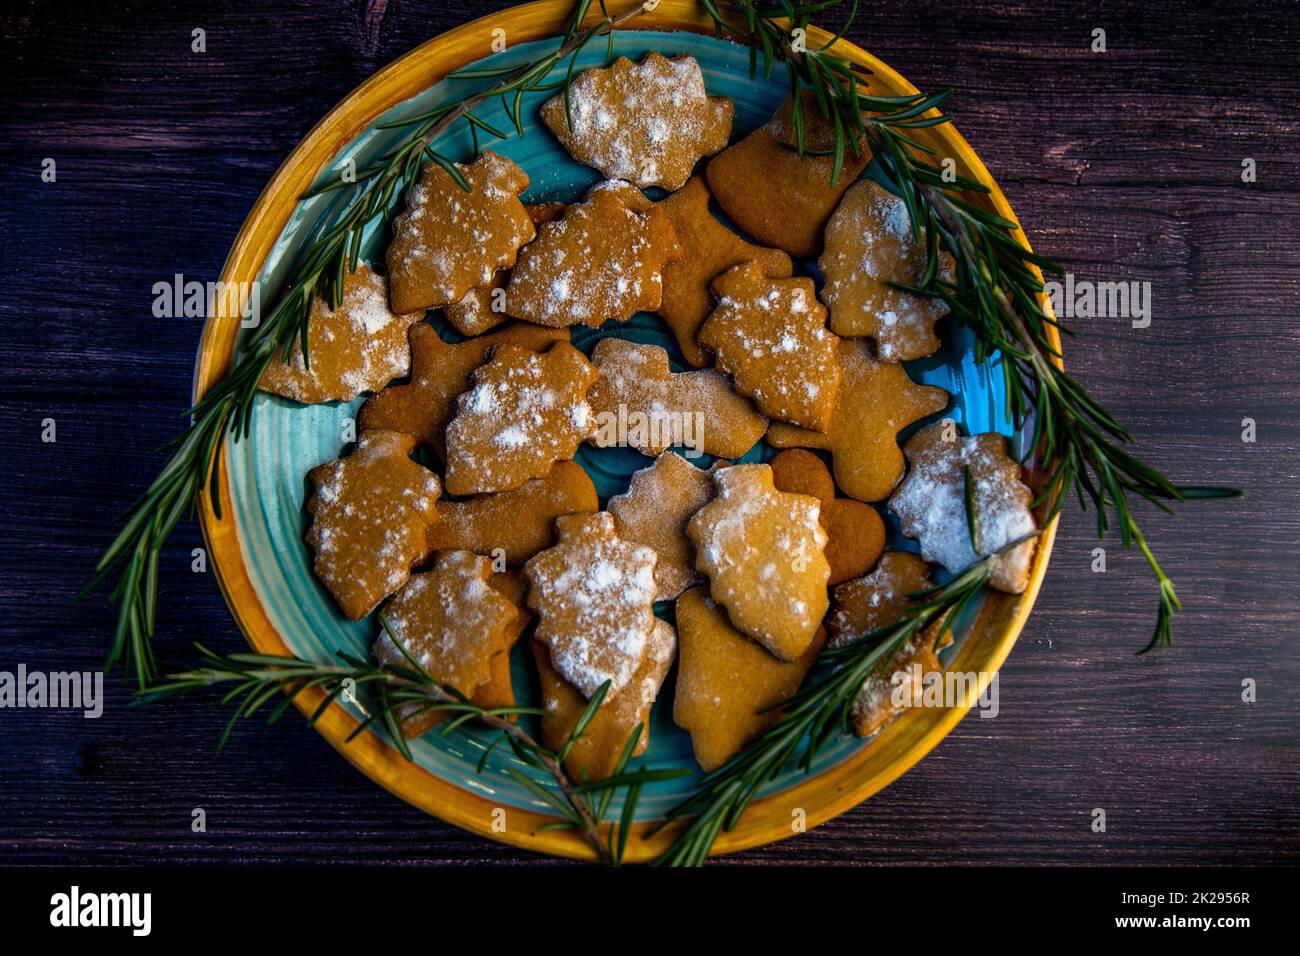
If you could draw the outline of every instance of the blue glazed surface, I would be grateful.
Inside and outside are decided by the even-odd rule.
[[[311,556],[305,544],[307,471],[344,451],[344,423],[355,416],[361,401],[307,407],[259,394],[250,437],[227,446],[231,488],[248,572],[266,612],[293,654],[327,662],[341,649],[365,657],[378,629],[375,619],[347,622],[311,571]],[[701,64],[710,94],[729,96],[735,104],[735,136],[741,136],[770,117],[787,93],[784,81],[750,80],[747,53],[739,46],[696,34],[619,31],[614,52],[636,58],[648,50],[693,54]],[[940,353],[906,366],[915,381],[944,387],[954,398],[947,412],[970,432],[1013,432],[1003,410],[1003,393],[997,368],[975,366],[970,334],[947,319],[938,327],[944,344]],[[494,750],[482,775],[475,770],[490,736],[474,731],[444,737],[433,733],[411,743],[414,759],[428,771],[507,806],[541,809],[540,802],[501,770],[512,766],[532,774],[503,748]],[[536,112],[547,93],[525,97],[526,136],[479,143],[511,158],[532,177],[525,201],[574,201],[600,176],[575,162],[537,121]],[[268,292],[280,288],[297,249],[319,223],[336,213],[343,197],[329,194],[301,204],[269,257],[262,278]],[[688,736],[671,722],[672,678],[660,695],[651,723],[649,751],[638,763],[659,767],[678,766],[696,770]],[[592,476],[603,501],[624,489],[631,473],[651,461],[628,448],[599,450],[584,446],[576,457]],[[588,354],[600,338],[611,334],[665,346],[679,369],[683,367],[671,335],[655,316],[642,314],[625,324],[599,329],[573,328],[573,343]],[[447,79],[384,115],[379,121],[420,113],[492,81]],[[637,819],[655,819],[690,790],[692,777],[651,784],[642,795]],[[402,131],[370,129],[362,133],[336,158],[335,169],[349,156],[363,169],[398,138]],[[516,649],[513,673],[523,703],[536,702],[536,681],[523,646]],[[814,773],[837,763],[870,743],[847,737],[828,745],[815,762]],[[485,67],[523,63],[555,41],[522,45],[482,61]],[[465,158],[472,152],[469,134],[458,129],[435,144],[443,154]],[[491,102],[478,110],[485,120],[503,130],[511,125],[500,102]],[[375,227],[364,247],[365,258],[382,263],[385,234]],[[891,547],[913,549],[886,513]],[[579,66],[601,66],[604,47],[584,51]],[[765,792],[780,790],[803,776],[791,769]],[[760,443],[744,460],[766,460],[772,451]],[[453,336],[439,318],[430,317],[441,330]]]

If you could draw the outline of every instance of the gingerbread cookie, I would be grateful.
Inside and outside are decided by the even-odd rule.
[[[587,395],[598,425],[591,442],[598,447],[626,445],[653,457],[673,446],[686,446],[693,458],[703,452],[718,457],[739,457],[755,445],[767,429],[767,419],[754,408],[753,404],[733,391],[725,376],[712,370],[671,373],[668,353],[659,346],[606,337],[598,343],[591,357],[601,376]]]
[[[519,248],[534,239],[535,228],[518,197],[529,185],[529,178],[517,165],[496,153],[487,150],[471,164],[455,166],[471,187],[464,191],[448,171],[434,161],[426,164],[407,196],[407,209],[392,220],[393,240],[386,253],[392,309],[399,314],[422,311],[459,302],[471,288],[489,283],[496,270],[514,265]]]
[[[526,585],[519,573],[511,571],[493,573],[489,583],[490,587],[507,599],[516,607],[519,613],[505,633],[505,651],[489,659],[489,679],[476,688],[470,696],[472,703],[487,709],[516,707],[517,703],[512,680],[510,655],[512,650],[527,630],[532,618],[526,607]],[[513,722],[516,718],[512,715],[507,718]]]
[[[583,323],[595,328],[607,320],[625,321],[638,311],[654,311],[660,306],[662,275],[665,264],[683,255],[666,213],[649,203],[636,188],[597,188],[591,190],[584,201],[568,208],[561,219],[541,226],[537,239],[522,250],[505,291],[504,308],[507,313],[550,328]]]
[[[639,64],[620,56],[605,68],[587,69],[573,81],[567,97],[558,94],[541,106],[541,119],[577,161],[597,169],[607,177],[626,180],[639,186],[660,186],[670,191],[680,188],[701,156],[712,155],[725,147],[730,136],[733,106],[725,97],[708,97],[698,62],[687,54],[666,58],[654,51],[647,53]]]
[[[673,627],[665,621],[656,619],[643,659],[626,686],[617,694],[607,694],[588,725],[570,749],[563,765],[576,780],[604,779],[613,773],[629,740],[639,724],[642,730],[633,751],[634,757],[643,754],[649,743],[649,719],[653,704],[676,654],[676,636]],[[530,644],[539,674],[543,706],[549,714],[541,720],[542,744],[553,750],[562,749],[589,704],[588,700],[552,667],[550,653],[542,642],[534,640]]]
[[[826,466],[816,455],[803,449],[789,449],[780,453],[770,462],[775,487],[781,491],[810,495],[818,499],[821,506],[819,520],[828,535],[825,553],[830,569],[829,585],[835,585],[865,573],[881,555],[885,541],[885,531],[882,519],[871,505],[852,499],[835,497],[834,483]]]
[[[517,567],[529,558],[555,543],[554,520],[561,515],[599,510],[597,492],[585,470],[572,461],[559,461],[554,464],[546,476],[529,480],[515,490],[475,496],[462,501],[441,501],[438,506],[440,521],[429,529],[427,541],[431,550],[462,549],[493,557],[501,556],[509,567]]]
[[[531,558],[523,568],[529,584],[528,604],[538,614],[537,638],[548,645],[552,664],[560,675],[589,699],[605,681],[610,681],[609,694],[618,694],[630,681],[647,656],[649,638],[655,622],[652,607],[655,594],[654,568],[657,556],[650,548],[620,539],[613,516],[608,513],[564,515],[555,521],[559,543]]]
[[[907,477],[888,503],[898,517],[903,533],[918,540],[923,556],[955,573],[1037,530],[1030,506],[1034,495],[1021,479],[1021,466],[1007,455],[1004,437],[992,432],[963,439],[951,422],[940,421],[916,433],[903,448],[911,467]],[[1022,593],[1028,583],[1036,540],[1031,538],[997,559],[989,585],[1010,593]],[[974,514],[968,515],[966,486],[969,481]]]
[[[686,531],[697,548],[697,568],[709,576],[711,597],[725,608],[733,625],[787,662],[799,658],[811,643],[827,607],[828,564],[824,554],[827,537],[819,522],[819,503],[811,497],[776,491],[768,465],[744,464],[720,469],[714,476],[716,497],[691,518]]]
[[[720,206],[741,229],[765,245],[782,249],[799,259],[815,257],[821,248],[823,229],[839,201],[869,162],[870,154],[865,142],[859,143],[859,153],[846,148],[840,176],[832,183],[834,156],[821,154],[834,147],[835,125],[821,114],[811,91],[802,91],[804,126],[804,155],[796,151],[797,137],[789,98],[768,123],[711,159],[706,171],[708,183]]]
[[[442,491],[437,475],[408,458],[416,443],[410,436],[390,431],[363,431],[353,453],[310,470],[309,477],[315,488],[305,507],[312,520],[305,539],[314,551],[314,570],[349,619],[361,620],[384,598],[406,584],[412,566],[429,555],[425,541],[427,527],[437,521],[436,503]]]
[[[826,280],[822,295],[830,310],[830,328],[841,336],[868,336],[875,340],[880,360],[899,363],[934,353],[941,345],[933,325],[949,311],[943,299],[918,295],[892,287],[889,282],[919,287],[927,270],[926,241],[914,242],[909,214],[903,200],[867,179],[850,188],[828,223],[819,266]],[[939,278],[950,283],[955,281],[954,261],[946,251],[939,250]]]
[[[704,580],[695,568],[695,549],[686,533],[686,526],[691,517],[713,497],[713,473],[727,462],[716,462],[707,472],[695,467],[676,454],[664,452],[651,466],[633,473],[626,493],[609,498],[608,510],[615,518],[617,534],[625,540],[644,545],[655,551],[657,558],[654,573],[657,600],[671,600],[692,585]]]
[[[808,447],[831,451],[834,477],[843,492],[861,501],[877,501],[887,497],[904,472],[904,460],[895,438],[904,427],[947,406],[948,394],[941,388],[914,384],[900,365],[881,363],[872,356],[869,344],[862,340],[840,339],[837,354],[844,375],[828,429],[823,433],[776,422],[771,425],[766,439],[777,448]]]
[[[673,709],[673,721],[690,733],[696,760],[705,772],[716,769],[780,718],[773,709],[794,694],[815,662],[825,640],[825,630],[820,628],[799,658],[787,662],[779,660],[733,627],[725,614],[701,587],[683,593],[676,603],[679,655],[679,665]]]
[[[536,351],[544,350],[554,342],[568,340],[568,331],[543,329],[530,324],[518,323],[486,336],[455,344],[444,342],[432,325],[420,323],[410,329],[411,382],[392,386],[367,400],[359,414],[359,428],[399,431],[414,436],[419,442],[432,445],[445,462],[445,431],[454,414],[456,397],[470,387],[472,371],[483,363],[494,347],[509,344]]]
[[[833,607],[827,623],[830,633],[830,647],[842,647],[870,633],[897,624],[915,610],[914,600],[908,596],[933,587],[926,561],[914,553],[889,551],[882,555],[875,569],[869,574],[841,584],[833,588]]]
[[[674,335],[686,361],[693,366],[702,367],[712,364],[709,355],[697,343],[697,333],[714,305],[709,283],[729,268],[752,260],[758,263],[764,275],[774,278],[786,278],[793,274],[793,265],[788,253],[748,243],[718,221],[710,212],[708,206],[710,194],[702,176],[695,176],[681,189],[658,204],[669,216],[680,245],[690,253],[664,267],[663,290],[659,313]]]
[[[489,559],[464,551],[439,553],[430,572],[415,575],[386,603],[383,614],[388,630],[382,630],[373,650],[378,660],[410,670],[412,658],[430,677],[468,697],[491,678],[490,661],[506,653],[511,635],[517,631],[522,613],[515,604],[489,584],[492,572]],[[401,710],[403,736],[416,737],[449,715],[446,711],[424,709],[412,705]]]
[[[365,391],[377,391],[393,379],[408,374],[411,356],[407,341],[408,328],[421,318],[417,315],[396,316],[389,310],[386,279],[362,261],[355,272],[344,274],[342,302],[333,311],[321,297],[314,300],[308,326],[308,362],[304,364],[300,341],[295,339],[288,362],[276,354],[266,368],[257,386],[263,391],[307,404],[335,401],[350,401]]]
[[[862,737],[870,736],[882,728],[908,707],[914,693],[919,693],[929,675],[942,673],[943,667],[934,648],[934,630],[929,628],[925,633],[913,635],[899,650],[883,672],[875,672],[865,680],[850,709],[849,720],[856,734]]]
[[[806,278],[772,279],[764,275],[761,265],[751,261],[728,270],[711,283],[719,302],[699,331],[698,343],[714,352],[717,367],[733,376],[739,393],[753,398],[760,411],[770,417],[820,431],[829,426],[842,373],[835,355],[838,338],[825,327],[826,310],[815,298],[813,282]]]
[[[465,336],[480,335],[510,318],[504,311],[504,291],[510,276],[510,269],[498,269],[490,283],[473,288],[458,302],[445,306],[443,311],[448,321],[456,331]],[[565,204],[556,202],[525,204],[526,210],[535,227],[560,218],[566,208]]]
[[[447,463],[445,482],[448,493],[462,495],[514,490],[530,479],[544,477],[556,461],[572,458],[579,444],[591,434],[595,423],[585,395],[598,374],[583,355],[566,342],[557,342],[542,354],[512,345],[497,346],[490,360],[472,373],[473,386],[457,399],[457,410],[446,431]]]

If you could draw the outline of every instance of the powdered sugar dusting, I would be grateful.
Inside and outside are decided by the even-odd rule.
[[[698,62],[688,55],[666,58],[652,51],[638,64],[620,56],[610,67],[586,70],[571,84],[567,119],[563,95],[554,97],[543,106],[542,115],[548,126],[578,161],[601,170],[604,175],[644,186],[658,185],[673,191],[683,186],[699,156],[710,155],[725,146],[730,133],[732,107],[725,98],[708,98]]]
[[[945,431],[952,426],[940,421],[919,432],[903,447],[912,468],[888,504],[899,518],[904,533],[918,540],[923,556],[957,574],[979,559],[1036,530],[1029,504],[1033,494],[1020,480],[1020,466],[1006,455],[1004,438],[997,434],[985,434],[967,438],[950,432],[951,441],[944,441]],[[1032,539],[1000,559],[992,585],[1016,593],[1024,589],[1034,545]],[[979,555],[973,549],[965,502],[965,471],[968,467],[974,484],[975,513],[980,542]]]
[[[604,512],[563,516],[555,521],[561,540],[554,546],[528,560],[523,571],[530,584],[529,606],[539,614],[536,636],[548,644],[553,668],[589,699],[606,680],[611,681],[610,694],[616,694],[627,684],[647,653],[648,640],[655,623],[652,607],[655,595],[654,568],[657,555],[650,548],[622,540],[616,533],[613,515]]]
[[[849,190],[826,226],[826,247],[818,263],[826,279],[822,294],[830,309],[832,330],[840,334],[874,337],[880,358],[892,362],[914,359],[934,352],[940,345],[932,326],[949,311],[943,300],[909,293],[890,286],[889,282],[917,286],[923,281],[927,265],[926,243],[914,241],[905,202],[872,181],[864,180]],[[954,278],[952,258],[940,251],[940,277],[949,282]]]

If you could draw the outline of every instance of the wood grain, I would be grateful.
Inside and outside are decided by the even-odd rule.
[[[1069,368],[1136,432],[1147,458],[1180,481],[1243,485],[1247,500],[1190,506],[1176,519],[1152,515],[1147,530],[1185,603],[1173,652],[1138,658],[1155,606],[1142,560],[1110,543],[1108,573],[1091,573],[1092,517],[1068,511],[1036,611],[1001,676],[1001,713],[994,721],[970,717],[912,772],[863,806],[810,834],[731,858],[728,863],[1223,863],[1300,861],[1300,652],[1293,637],[1300,611],[1298,452],[1300,253],[1293,232],[1300,209],[1300,79],[1295,75],[1296,21],[1280,5],[1242,2],[1209,9],[1176,3],[998,3],[977,0],[960,8],[929,2],[867,7],[850,36],[924,88],[956,85],[959,126],[1001,183],[1036,246],[1085,280],[1152,282],[1153,325],[1134,330],[1127,319],[1078,320],[1081,338],[1066,345]],[[14,2],[0,18],[6,93],[0,144],[9,195],[0,207],[3,362],[0,518],[9,532],[0,551],[0,668],[94,669],[102,660],[114,619],[100,597],[70,605],[123,510],[154,473],[187,398],[200,320],[151,317],[152,284],[175,273],[214,279],[247,208],[288,151],[324,111],[377,68],[425,39],[501,4],[420,2],[215,4]],[[128,691],[115,679],[101,720],[58,711],[0,710],[0,862],[538,862],[538,858],[461,833],[408,807],[363,778],[299,721],[243,727],[226,751],[212,752],[225,715],[198,701],[127,711]],[[192,640],[226,651],[242,645],[214,583],[189,571],[197,528],[182,524],[163,560],[159,652],[182,661]],[[1092,808],[1107,808],[1108,833],[1089,831]],[[207,810],[208,833],[190,832],[192,808]],[[1106,29],[1108,53],[1089,52],[1093,28]],[[1258,703],[1240,702],[1242,679],[1258,681]],[[57,420],[58,442],[40,442],[41,419]],[[41,183],[42,158],[56,158],[58,182]],[[207,53],[190,52],[192,28],[206,30]],[[1257,160],[1258,182],[1240,181],[1244,157]],[[1258,442],[1241,442],[1244,417],[1257,421]]]

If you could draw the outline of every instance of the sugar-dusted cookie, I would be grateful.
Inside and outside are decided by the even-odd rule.
[[[663,268],[683,255],[666,212],[651,204],[632,186],[622,190],[596,186],[580,204],[568,207],[563,217],[540,227],[537,239],[521,250],[505,292],[504,307],[508,314],[551,328],[583,323],[595,328],[607,320],[625,321],[638,311],[654,311],[660,306]]]
[[[1030,506],[1034,494],[1021,480],[1021,466],[1007,455],[1005,439],[994,432],[962,438],[951,423],[940,421],[916,433],[903,448],[911,467],[906,479],[890,499],[889,507],[898,516],[903,533],[918,540],[923,556],[955,573],[1035,531],[1036,525]],[[997,560],[990,583],[993,587],[1012,593],[1021,593],[1027,585],[1036,539],[1027,540]],[[967,510],[967,479],[971,486],[975,543]]]
[[[353,453],[312,469],[308,475],[315,489],[305,505],[312,520],[305,539],[314,551],[314,570],[349,619],[358,620],[366,616],[381,600],[407,583],[411,567],[429,555],[425,541],[427,527],[437,521],[436,503],[442,491],[437,475],[408,458],[416,442],[408,435],[386,431],[363,431]]]
[[[639,724],[643,727],[632,755],[643,755],[649,743],[649,718],[653,704],[676,654],[676,634],[671,624],[656,619],[642,661],[625,687],[616,694],[608,693],[583,733],[571,748],[565,761],[565,767],[576,780],[604,779],[612,774],[624,749]],[[541,720],[542,745],[554,750],[562,748],[590,702],[552,667],[551,656],[542,642],[533,639],[530,644],[539,674],[543,707],[550,713]]]
[[[438,506],[440,521],[430,528],[427,541],[431,550],[463,549],[492,557],[502,556],[509,567],[517,567],[533,555],[555,543],[554,520],[561,515],[599,510],[597,492],[585,470],[573,461],[557,461],[545,476],[529,480],[515,490],[474,496],[461,501],[441,501]]]
[[[811,643],[827,607],[828,564],[824,554],[827,536],[819,521],[819,502],[807,496],[776,491],[769,466],[745,463],[721,469],[714,474],[716,497],[691,517],[687,531],[697,550],[697,568],[709,576],[711,597],[725,608],[732,623],[784,661],[796,660]]]
[[[767,429],[767,420],[749,400],[735,393],[725,376],[713,370],[671,373],[668,353],[659,346],[606,337],[598,343],[591,357],[601,376],[587,394],[598,427],[590,441],[599,447],[626,445],[653,457],[674,445],[720,457],[739,457],[755,445]]]
[[[861,501],[877,501],[887,497],[904,472],[904,460],[896,440],[897,433],[906,426],[947,406],[948,394],[941,388],[914,384],[900,365],[883,363],[873,357],[868,343],[860,339],[843,339],[836,350],[843,376],[829,428],[823,433],[774,421],[766,437],[776,448],[807,447],[829,450],[832,454],[832,469],[840,490]]]
[[[566,342],[557,342],[543,354],[512,345],[497,346],[490,360],[473,372],[471,388],[458,397],[456,413],[446,431],[447,463],[445,482],[447,491],[455,496],[514,490],[530,479],[546,476],[555,462],[572,458],[578,446],[592,433],[595,421],[585,395],[598,374],[583,355]]]
[[[882,555],[876,567],[871,573],[840,584],[833,589],[832,610],[826,622],[830,633],[829,645],[837,649],[872,632],[899,623],[914,607],[914,599],[909,599],[908,595],[928,589],[934,585],[929,576],[929,566],[923,558],[913,553],[888,551]]]
[[[681,594],[676,603],[679,663],[673,709],[673,721],[690,733],[696,760],[706,773],[718,767],[780,718],[774,708],[794,694],[817,658],[825,640],[825,630],[820,627],[800,657],[787,662],[778,659],[733,627],[725,612],[709,597],[707,588],[700,587]]]
[[[811,91],[803,90],[804,156],[796,152],[797,137],[789,98],[768,123],[711,159],[706,171],[709,187],[723,210],[741,229],[765,245],[782,249],[799,259],[815,257],[821,248],[824,226],[843,195],[869,162],[869,148],[862,142],[859,154],[847,148],[839,177],[832,184],[834,157],[823,153],[834,146],[834,124],[821,115]]]
[[[712,155],[725,147],[730,136],[733,107],[730,99],[707,96],[699,63],[688,54],[666,58],[652,50],[638,64],[622,56],[606,67],[586,70],[575,79],[568,92],[568,111],[563,93],[542,104],[541,119],[577,161],[600,170],[607,177],[626,180],[640,186],[660,186],[670,191],[680,188],[701,156]]]
[[[419,315],[395,315],[389,310],[386,279],[362,261],[354,273],[345,273],[342,300],[338,309],[331,310],[323,298],[314,300],[308,327],[308,362],[304,364],[300,341],[295,340],[289,361],[285,361],[277,354],[266,367],[258,386],[261,390],[307,404],[352,400],[364,391],[377,391],[393,379],[407,374],[411,363],[407,337],[410,326],[421,319]]]
[[[646,657],[649,637],[655,622],[652,607],[655,595],[654,568],[657,554],[649,548],[619,538],[612,514],[602,512],[562,516],[556,520],[559,543],[527,561],[523,573],[529,584],[528,604],[539,617],[535,636],[548,645],[553,666],[560,675],[589,699],[606,680],[611,682],[610,693],[616,694],[627,685]]]
[[[658,600],[672,600],[688,587],[703,580],[695,566],[695,548],[686,533],[686,526],[691,517],[713,497],[712,474],[727,462],[717,462],[707,471],[697,468],[678,455],[668,452],[659,456],[653,465],[633,473],[626,493],[609,498],[608,509],[615,519],[617,532],[623,539],[650,547],[658,554],[654,572]]]
[[[752,397],[764,415],[823,432],[829,425],[841,376],[836,354],[837,337],[825,327],[826,310],[815,298],[813,282],[806,278],[773,279],[766,276],[758,263],[750,261],[727,271],[713,281],[712,287],[719,301],[699,331],[698,342],[715,353],[716,367],[732,375],[739,393]]]
[[[659,313],[674,334],[686,362],[700,368],[711,364],[710,356],[697,344],[697,333],[713,307],[710,282],[729,268],[752,260],[758,263],[764,275],[776,278],[790,277],[794,269],[788,253],[748,243],[721,223],[709,210],[709,191],[702,176],[694,176],[685,186],[658,204],[668,215],[682,248],[689,251],[680,260],[668,264],[663,270],[663,290]]]
[[[816,455],[803,449],[788,449],[777,454],[770,463],[775,487],[781,491],[810,495],[818,499],[821,506],[819,520],[828,535],[825,553],[830,569],[829,584],[834,585],[865,573],[880,557],[885,545],[885,529],[879,514],[869,505],[854,499],[835,497],[834,483],[826,466]]]
[[[359,414],[359,428],[399,431],[413,436],[421,443],[431,444],[445,461],[445,430],[454,413],[456,396],[470,387],[472,371],[483,363],[494,346],[509,344],[536,351],[544,350],[556,341],[568,341],[568,331],[543,329],[527,323],[513,324],[492,334],[453,345],[442,340],[431,325],[420,323],[410,329],[411,381],[407,384],[391,386],[366,401]]]
[[[445,306],[443,311],[449,323],[461,334],[467,336],[480,335],[510,318],[504,311],[504,291],[510,275],[510,269],[498,269],[489,284],[473,287],[460,301]],[[535,227],[555,220],[564,214],[565,204],[556,202],[525,204],[525,208]]]
[[[867,737],[880,730],[910,705],[915,688],[920,689],[928,675],[942,673],[943,667],[935,650],[933,628],[923,633],[914,635],[903,645],[883,672],[875,672],[865,680],[850,709],[850,722],[858,736]],[[945,636],[950,644],[952,638]]]
[[[491,561],[463,550],[439,554],[431,571],[414,575],[386,604],[382,613],[389,631],[381,630],[373,650],[380,661],[411,669],[410,656],[431,677],[468,697],[490,679],[490,661],[505,654],[511,634],[516,631],[522,612],[511,600],[490,585]],[[402,709],[402,733],[408,738],[417,736],[447,716],[445,711],[421,710],[414,705]]]
[[[942,299],[917,295],[892,287],[889,282],[920,287],[927,268],[926,243],[913,240],[910,218],[903,201],[874,182],[865,179],[848,190],[826,227],[824,250],[818,263],[826,280],[822,295],[830,310],[830,328],[841,336],[868,336],[874,338],[881,361],[898,362],[919,358],[937,351],[941,344],[934,332],[934,324],[949,311]],[[939,277],[949,282],[955,281],[954,261],[946,251],[939,250]]]
[[[533,239],[536,229],[518,197],[529,185],[529,178],[517,165],[497,153],[486,151],[470,165],[457,164],[457,168],[472,189],[465,191],[445,168],[431,161],[424,166],[419,180],[408,193],[406,210],[393,219],[393,240],[386,254],[392,309],[398,313],[418,312],[459,302],[471,288],[489,283],[496,270],[514,265],[519,248]]]
[[[526,632],[533,618],[526,608],[526,585],[519,572],[505,571],[492,574],[489,585],[514,605],[520,612],[506,632],[504,652],[489,659],[489,679],[476,688],[470,696],[472,703],[485,708],[500,708],[517,706],[511,672],[510,652]],[[515,721],[513,714],[509,719]]]

